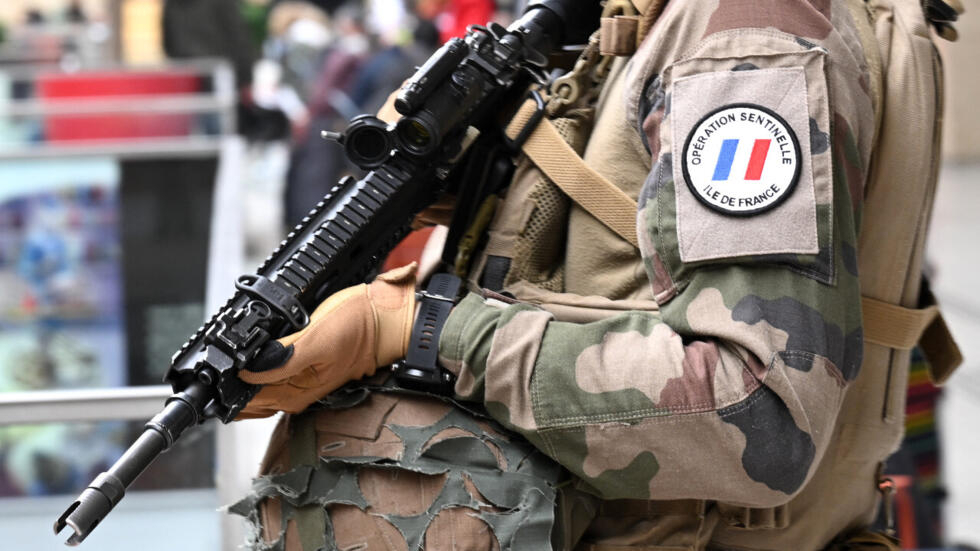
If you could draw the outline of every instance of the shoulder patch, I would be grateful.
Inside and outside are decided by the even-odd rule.
[[[684,144],[682,170],[687,186],[695,197],[706,206],[720,213],[737,216],[747,216],[764,212],[777,206],[793,192],[800,175],[801,155],[799,141],[789,124],[780,116],[768,108],[755,104],[743,103],[726,105],[708,113],[692,128]]]
[[[831,180],[827,171],[818,180],[814,177],[809,118],[827,112],[827,99],[818,71],[813,72],[814,93],[808,93],[808,74],[801,65],[740,71],[707,71],[684,75],[682,70],[712,68],[735,61],[711,61],[673,66],[669,92],[671,96],[671,145],[674,156],[673,172],[677,243],[682,263],[781,255],[811,255],[819,253],[818,224],[818,188],[821,201],[829,204]],[[787,64],[801,59],[786,57]]]

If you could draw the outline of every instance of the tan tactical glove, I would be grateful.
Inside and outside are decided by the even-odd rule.
[[[408,347],[415,310],[415,282],[417,265],[413,263],[378,276],[372,283],[347,288],[327,298],[311,315],[309,324],[303,330],[267,344],[249,368],[240,372],[239,377],[247,383],[265,385],[239,414],[238,419],[266,417],[279,411],[298,413],[317,400],[348,382],[374,373],[378,366],[387,365],[404,356]]]

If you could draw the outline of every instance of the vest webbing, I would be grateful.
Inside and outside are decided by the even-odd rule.
[[[637,205],[628,195],[589,166],[584,161],[562,138],[559,132],[549,120],[543,118],[523,144],[523,151],[542,172],[576,203],[624,239],[638,248],[635,220]],[[537,109],[535,101],[529,100],[523,105],[507,127],[506,134],[512,139],[519,135]]]
[[[307,412],[293,416],[291,420],[293,424],[288,444],[290,465],[294,468],[299,465],[318,465],[319,459],[316,443],[315,421],[316,417],[315,412]],[[316,505],[301,507],[294,509],[294,517],[288,518],[285,508],[286,504],[283,500],[282,523],[285,528],[290,520],[295,521],[301,549],[319,549],[324,543],[327,526],[326,515],[322,506]]]
[[[590,214],[635,247],[639,248],[636,230],[637,203],[614,184],[590,167],[561,137],[558,131],[548,119],[542,119],[522,146],[523,152],[554,184]],[[907,308],[865,296],[862,300],[864,341],[895,349],[908,350],[920,343],[932,361],[955,366],[962,360],[939,310],[935,305],[920,309]],[[507,135],[512,139],[520,133],[536,110],[535,101],[527,100],[506,128]],[[953,369],[947,365],[935,365],[933,371],[940,374],[935,382],[940,384]]]

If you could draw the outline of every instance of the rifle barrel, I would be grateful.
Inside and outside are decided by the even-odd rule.
[[[65,543],[71,547],[81,543],[124,496],[125,491],[142,472],[162,453],[167,450],[184,430],[200,421],[202,408],[210,399],[211,389],[200,382],[169,398],[164,409],[147,423],[142,434],[110,468],[96,477],[92,482],[66,510],[54,524],[54,533],[58,534],[68,525],[74,532]]]

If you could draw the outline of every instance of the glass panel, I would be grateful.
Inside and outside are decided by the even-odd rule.
[[[51,526],[93,477],[111,465],[142,429],[142,422],[112,422],[30,425],[0,427],[0,531],[3,549],[40,551],[64,549],[63,541],[71,533],[67,530],[57,537],[51,536]],[[120,503],[83,544],[86,548],[107,551],[138,549],[145,551],[199,550],[212,551],[220,548],[220,521],[225,513],[217,511],[221,504],[214,489],[214,423],[191,430],[142,474]]]
[[[62,423],[0,427],[0,497],[39,496],[71,494],[61,506],[67,507],[76,494],[101,472],[109,468],[143,430],[143,422],[112,421],[92,423]],[[188,430],[177,442],[173,448],[163,455],[144,472],[130,488],[134,491],[143,490],[208,488],[214,486],[214,422]]]
[[[121,260],[118,224],[118,192],[119,170],[116,162],[107,158],[35,161],[6,161],[0,164],[0,287],[5,291],[0,294],[0,391],[26,391],[39,389],[120,386],[126,384]]]
[[[173,354],[197,328],[205,316],[203,306],[212,192],[217,163],[215,158],[129,160],[121,162],[109,157],[83,157],[66,159],[0,161],[0,299],[0,392],[61,388],[83,388],[159,384]]]

